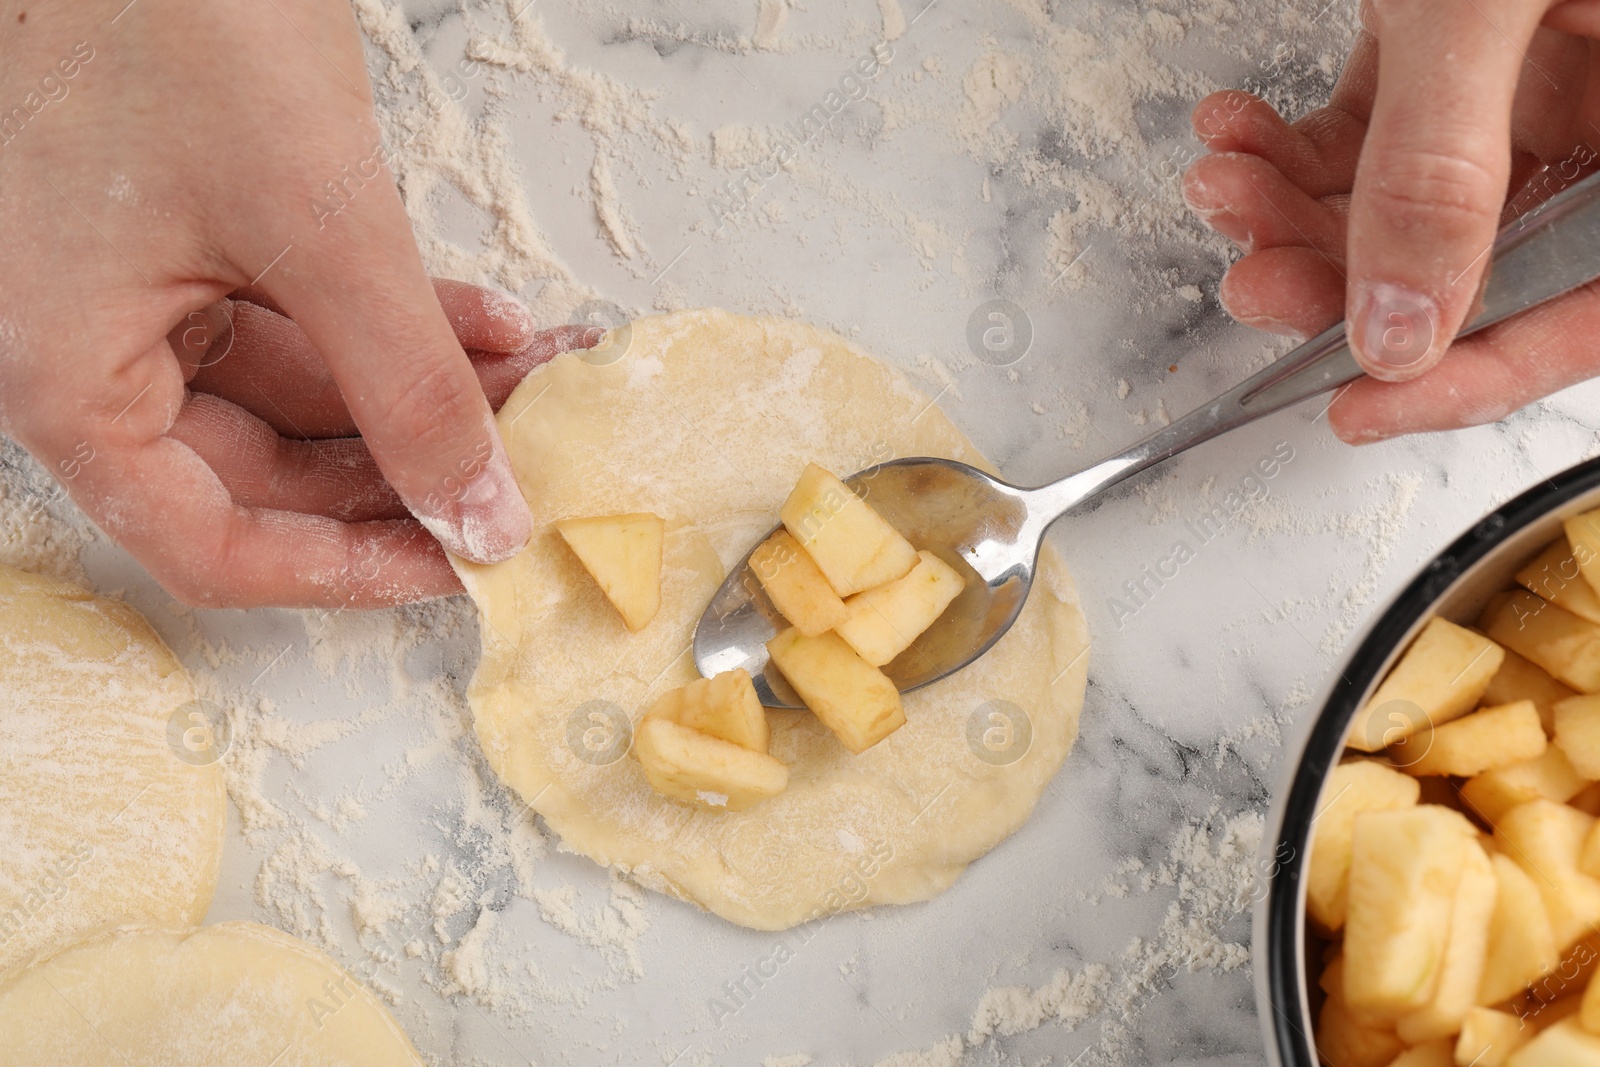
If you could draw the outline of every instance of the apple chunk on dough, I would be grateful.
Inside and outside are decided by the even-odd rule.
[[[773,662],[811,710],[853,754],[863,752],[899,728],[906,722],[899,693],[893,682],[876,667],[862,659],[835,631],[807,637],[792,627],[766,643]]]
[[[737,812],[783,791],[788,782],[788,767],[773,757],[694,730],[664,718],[646,716],[635,733],[634,750],[652,787],[668,797]]]
[[[613,516],[569,519],[555,523],[557,530],[621,615],[629,630],[637,633],[653,619],[660,607],[660,581],[664,532],[664,520],[649,512]]]
[[[803,635],[814,636],[839,626],[849,619],[851,613],[811,557],[787,530],[779,530],[751,554],[749,564],[778,612]]]
[[[783,525],[812,558],[840,598],[902,578],[918,563],[918,555],[909,542],[874,510],[834,475],[814,463],[808,465],[779,512]]]
[[[710,679],[701,678],[663,694],[646,715],[646,719],[663,719],[755,752],[766,753],[769,747],[770,731],[765,713],[748,672],[741,668],[721,673]]]
[[[902,578],[852,596],[847,603],[849,618],[837,627],[837,632],[861,657],[874,666],[887,664],[907,648],[939,617],[966,585],[960,574],[932,553],[924,550],[918,553],[919,563]]]

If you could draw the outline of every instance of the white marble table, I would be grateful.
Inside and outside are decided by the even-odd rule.
[[[462,694],[475,657],[476,625],[464,601],[374,615],[179,611],[117,550],[94,540],[83,555],[91,579],[142,606],[238,724],[229,770],[240,803],[211,920],[255,917],[315,940],[386,994],[423,1052],[436,1064],[749,1064],[800,1053],[820,1064],[867,1064],[920,1049],[912,1063],[1261,1063],[1248,962],[1248,883],[1261,816],[1284,769],[1283,736],[1308,715],[1348,640],[1422,561],[1494,503],[1595,451],[1596,389],[1582,387],[1492,427],[1353,450],[1334,440],[1313,403],[1203,447],[1054,531],[1080,585],[1094,640],[1081,741],[1029,824],[929,904],[834,918],[762,984],[727,990],[774,953],[778,935],[752,933],[627,886],[558,847],[514,805],[477,755]],[[1282,350],[1229,323],[1214,296],[1228,253],[1180,217],[1170,163],[1193,151],[1186,110],[1201,89],[1252,78],[1298,100],[1325,95],[1351,13],[1309,0],[1300,13],[1261,2],[1119,4],[1064,0],[1046,20],[1084,33],[1085,58],[1063,74],[1045,62],[1026,1],[939,0],[893,44],[894,59],[804,152],[719,231],[707,206],[743,145],[736,134],[795,122],[882,38],[882,12],[871,0],[798,2],[757,50],[757,0],[474,5],[412,0],[371,66],[385,93],[445,75],[470,51],[493,57],[433,119],[489,117],[503,133],[528,210],[561,270],[537,266],[525,240],[513,254],[483,199],[441,185],[428,195],[428,250],[437,270],[489,271],[558,320],[587,294],[636,310],[697,305],[794,315],[839,329],[911,373],[1015,480],[1048,479],[1131,441]],[[1021,100],[997,112],[1016,144],[998,157],[956,130],[968,73],[985,51],[1027,58],[1033,68]],[[1029,1019],[1019,1033],[968,1034],[991,987],[1047,985],[1062,967],[1101,991],[1081,1020]],[[1040,104],[1078,75],[1137,120],[1137,141],[1085,151],[1062,131],[1083,108]],[[976,356],[964,338],[973,309],[999,296],[1023,308],[1033,332],[1029,351],[1008,368]],[[1052,215],[1077,206],[1085,175],[1100,175],[1121,198],[1122,222],[1081,223],[1077,264],[1048,239]],[[649,107],[646,125],[604,109],[563,120],[598,70]],[[518,18],[565,51],[564,63],[518,74],[505,67]],[[1188,24],[1149,61],[1129,18]],[[1254,498],[1207,540],[1193,526],[1236,490]],[[397,69],[394,41],[415,36],[426,68]],[[412,196],[438,167],[401,163]],[[1138,92],[1117,78],[1152,70],[1171,76]],[[1258,459],[1288,458],[1270,480],[1249,481]],[[596,206],[621,205],[608,241]]]

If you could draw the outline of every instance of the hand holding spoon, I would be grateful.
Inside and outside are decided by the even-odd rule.
[[[917,548],[930,550],[962,573],[967,585],[929,630],[883,669],[903,693],[930,684],[966,666],[993,646],[1017,620],[1032,586],[1043,535],[1057,519],[1131,476],[1222,433],[1344,385],[1361,376],[1341,323],[1303,344],[1241,384],[1120,453],[1038,489],[1015,486],[960,462],[926,457],[891,460],[843,480]],[[1459,333],[1469,335],[1600,277],[1600,174],[1565,190],[1503,229],[1492,250],[1492,265],[1480,312]],[[769,671],[765,643],[786,625],[762,589],[745,556],[718,591],[698,623],[693,644],[696,666],[705,677],[743,666],[751,674],[763,704],[772,708],[804,706],[776,671]]]

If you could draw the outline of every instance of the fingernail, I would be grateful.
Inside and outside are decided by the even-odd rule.
[[[1224,208],[1209,207],[1190,202],[1188,205],[1193,213],[1209,228],[1233,242],[1246,252],[1250,252],[1252,240],[1249,227],[1233,212]]]
[[[1360,447],[1383,442],[1391,439],[1394,435],[1386,432],[1371,428],[1356,429],[1352,430],[1335,427],[1334,432],[1337,437],[1346,444],[1356,447]]]
[[[1439,308],[1432,299],[1405,287],[1383,282],[1356,284],[1348,335],[1359,361],[1370,375],[1382,380],[1401,381],[1415,376],[1430,365],[1437,355],[1436,348],[1439,336]]]
[[[483,509],[502,494],[501,480],[491,472],[486,471],[467,485],[460,502],[463,508]]]
[[[470,480],[450,483],[455,492],[445,492],[442,506],[434,516],[419,516],[424,526],[451,552],[477,563],[496,563],[514,555],[526,545],[531,534],[531,515],[518,487],[503,448],[496,438],[490,460]]]
[[[1296,341],[1303,341],[1307,339],[1308,335],[1294,326],[1279,320],[1263,316],[1248,316],[1234,315],[1236,320],[1247,326],[1260,330],[1289,338]]]
[[[526,545],[531,534],[531,516],[517,486],[509,464],[502,451],[487,468],[468,484],[459,504],[459,528],[464,556],[478,562],[489,563],[498,562],[515,554]]]
[[[1250,251],[1251,239],[1249,227],[1231,210],[1229,206],[1203,178],[1200,170],[1190,170],[1180,186],[1185,205],[1211,229],[1239,245],[1246,252]]]
[[[485,287],[484,312],[488,317],[510,325],[521,333],[531,335],[538,331],[538,322],[529,308],[518,297],[498,289]]]
[[[1252,245],[1252,237],[1248,226],[1238,216],[1227,210],[1202,210],[1196,209],[1195,213],[1205,225],[1236,244],[1245,252],[1250,252]]]

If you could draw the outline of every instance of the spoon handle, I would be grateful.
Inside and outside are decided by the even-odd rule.
[[[1034,491],[1047,523],[1115,483],[1225,432],[1351,382],[1363,374],[1347,345],[1345,324],[1341,322],[1299,346],[1247,380],[1120,453],[1057,482]],[[1566,188],[1504,227],[1491,248],[1491,269],[1479,312],[1459,333],[1464,337],[1600,278],[1600,174],[1594,174]]]

